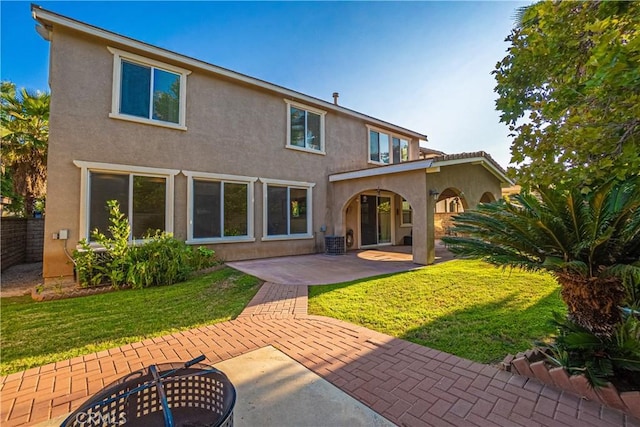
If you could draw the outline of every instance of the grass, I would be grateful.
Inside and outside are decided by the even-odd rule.
[[[337,318],[354,323],[403,339],[483,363],[494,363],[500,361],[509,353],[513,354],[532,348],[534,341],[548,339],[555,329],[547,323],[553,311],[564,311],[556,281],[548,274],[503,270],[478,261],[457,260],[414,271],[332,285],[309,287],[309,313]]]
[[[222,269],[175,285],[135,290],[127,290],[85,297],[45,302],[35,302],[29,297],[1,298],[0,321],[2,358],[0,364],[0,376],[37,366],[119,346],[149,338],[231,319],[238,315],[259,289],[260,280],[229,268]]]

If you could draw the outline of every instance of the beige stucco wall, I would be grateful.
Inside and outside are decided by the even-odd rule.
[[[263,206],[262,184],[257,181],[254,196],[254,243],[230,243],[211,245],[224,260],[232,260],[307,253],[323,250],[324,241],[320,226],[327,225],[331,234],[336,223],[342,224],[342,219],[333,218],[331,194],[328,190],[328,173],[373,167],[367,162],[368,148],[368,130],[365,121],[333,111],[327,111],[325,122],[325,156],[286,148],[286,105],[281,95],[223,79],[199,69],[193,69],[187,80],[186,131],[171,129],[110,118],[112,90],[113,56],[107,49],[107,44],[101,40],[56,27],[52,36],[50,80],[52,97],[51,104],[48,190],[44,253],[44,276],[48,278],[70,275],[73,269],[63,247],[71,252],[79,240],[81,170],[73,164],[74,160],[216,173],[316,183],[313,189],[313,239],[262,242]],[[187,238],[187,178],[179,173],[175,178],[173,227],[176,237]],[[53,240],[51,235],[61,229],[69,229],[69,241]],[[413,139],[410,151],[415,156],[418,151],[418,140]],[[125,47],[112,44],[110,46],[137,53]],[[150,58],[169,63],[161,58]]]
[[[471,209],[477,205],[485,192],[491,193],[496,200],[501,198],[501,188],[500,181],[482,165],[478,164],[461,164],[441,167],[439,172],[431,173],[427,174],[428,187],[441,193],[446,189],[450,187],[459,190],[465,202],[465,209]]]
[[[356,235],[356,243],[359,238],[356,224],[359,204],[357,198],[362,192],[390,192],[406,199],[411,205],[413,209],[413,242],[412,251],[414,263],[427,264],[434,261],[428,259],[427,246],[427,223],[433,219],[428,213],[426,175],[423,169],[414,171],[372,177],[368,177],[344,181],[332,182],[330,190],[334,203],[332,204],[333,214],[332,234],[345,235],[347,228],[352,228]],[[393,214],[396,228],[400,222],[395,210],[396,204]],[[396,241],[399,234],[396,229]]]
[[[501,185],[499,180],[488,170],[483,165],[477,164],[466,164],[441,167],[439,172],[427,173],[428,188],[442,193],[446,188],[455,188],[462,199],[465,210],[472,209],[479,203],[484,193],[491,193],[495,199],[501,198]],[[443,218],[436,218],[435,209],[435,203],[433,203],[433,210],[430,210],[436,220],[429,223],[430,229],[430,235],[433,234],[437,238],[442,237],[442,233],[437,228],[437,220]],[[430,246],[428,252],[435,251],[435,248]]]
[[[393,213],[395,222],[395,240],[394,244],[399,245],[404,245],[404,236],[412,236],[412,226],[402,226],[402,197],[396,194],[394,202],[395,208]]]

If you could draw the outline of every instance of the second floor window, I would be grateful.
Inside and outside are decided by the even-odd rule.
[[[370,133],[370,161],[378,163],[389,164],[390,162],[390,158],[389,135],[379,132],[371,130]]]
[[[393,162],[396,163],[405,162],[409,160],[409,143],[407,140],[395,137],[392,138],[393,144]]]
[[[120,113],[148,119],[174,123],[179,123],[180,98],[180,75],[157,68],[143,65],[123,60],[121,72],[120,105]]]
[[[185,70],[115,49],[110,49],[115,56],[112,110],[110,117],[174,128],[185,129],[186,77],[189,73]]]
[[[324,112],[297,104],[287,102],[288,114],[287,120],[288,124],[287,137],[287,148],[301,149],[307,151],[324,154]]]
[[[375,130],[371,129],[369,131],[369,161],[373,163],[384,164],[399,163],[409,161],[409,141],[405,139]]]

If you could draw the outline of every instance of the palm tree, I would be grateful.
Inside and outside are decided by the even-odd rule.
[[[22,89],[17,95],[15,85],[9,82],[2,82],[0,100],[2,112],[0,116],[2,157],[2,169],[10,171],[14,189],[14,193],[24,198],[24,213],[28,216],[32,216],[35,201],[44,197],[46,190],[46,172],[47,148],[49,133],[49,116],[50,94],[41,92],[32,92]]]
[[[599,187],[592,194],[584,195],[579,190],[537,189],[535,193],[524,193],[502,201],[479,205],[477,209],[456,216],[454,231],[462,236],[443,238],[453,252],[464,257],[478,258],[499,266],[521,268],[527,270],[546,270],[554,274],[561,286],[561,296],[568,309],[568,319],[583,328],[600,337],[611,337],[616,327],[622,320],[620,306],[638,304],[640,281],[640,177],[636,176],[624,182],[609,182]]]

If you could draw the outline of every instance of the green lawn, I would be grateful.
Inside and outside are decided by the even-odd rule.
[[[256,293],[260,283],[258,279],[229,268],[225,268],[176,285],[135,290],[126,290],[85,297],[45,302],[35,302],[29,297],[2,298],[0,315],[1,325],[0,347],[1,351],[0,374],[4,375],[36,366],[110,348],[177,331],[228,320],[237,316]]]
[[[531,348],[533,341],[546,339],[555,330],[547,323],[552,311],[564,311],[557,283],[550,275],[503,270],[478,261],[456,260],[419,270],[333,285],[311,286],[309,293],[309,313],[337,318],[367,327],[387,334],[483,363],[499,362],[509,353],[513,354]]]

